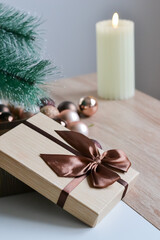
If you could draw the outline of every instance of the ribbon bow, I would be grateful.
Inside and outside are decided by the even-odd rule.
[[[92,186],[96,188],[103,188],[107,187],[112,184],[116,181],[120,179],[120,177],[115,171],[125,172],[130,168],[131,164],[125,153],[121,150],[110,150],[106,151],[101,154],[93,141],[87,137],[79,133],[71,131],[55,131],[60,136],[71,146],[78,151],[76,155],[48,154],[40,154],[41,157],[58,176],[63,177],[77,177],[89,174]]]

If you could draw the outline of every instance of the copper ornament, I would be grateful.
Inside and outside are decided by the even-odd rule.
[[[79,101],[79,109],[82,114],[89,117],[89,116],[93,116],[91,115],[95,114],[98,109],[98,104],[96,98],[92,96],[88,96],[86,97],[82,97]]]

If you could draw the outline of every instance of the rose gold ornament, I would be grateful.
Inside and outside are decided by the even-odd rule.
[[[56,117],[59,113],[58,109],[55,107],[51,105],[49,105],[42,107],[40,110],[41,112],[51,118],[52,118]]]
[[[66,121],[68,125],[69,122],[71,122],[79,121],[79,114],[78,116],[77,112],[69,110],[65,110],[61,112],[57,117],[58,117]]]
[[[88,96],[86,97],[82,97],[79,101],[79,106],[80,112],[84,114],[86,116],[91,116],[96,113],[96,112],[98,109],[98,104],[96,98],[92,96]]]
[[[75,121],[77,122],[72,122],[67,125],[68,128],[73,131],[78,132],[87,136],[88,136],[89,132],[88,127],[84,123],[80,121]]]

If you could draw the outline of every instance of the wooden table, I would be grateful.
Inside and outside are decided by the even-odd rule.
[[[88,125],[93,124],[94,126],[90,127],[90,137],[98,140],[104,149],[118,148],[124,150],[127,154],[132,163],[133,167],[141,173],[133,190],[130,191],[124,199],[125,204],[126,203],[155,226],[160,229],[160,101],[157,100],[137,90],[134,98],[128,100],[114,101],[109,101],[101,99],[98,99],[99,108],[97,113],[93,116],[82,120]],[[55,99],[57,104],[64,100],[70,100],[77,104],[80,97],[91,95],[97,97],[96,84],[96,74],[89,74],[91,75],[80,76],[68,79],[63,79],[51,84],[50,90]]]

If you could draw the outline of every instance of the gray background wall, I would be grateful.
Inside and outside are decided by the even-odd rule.
[[[98,21],[110,18],[115,11],[119,13],[121,18],[129,19],[135,21],[135,45],[136,67],[136,87],[140,90],[160,99],[160,0],[13,0],[3,0],[0,2],[5,2],[18,8],[42,15],[46,22],[42,25],[46,32],[47,46],[47,53],[50,58],[54,59],[57,65],[63,66],[63,72],[65,77],[76,76],[74,75],[84,74],[96,71],[96,52],[95,29],[95,23]]]

